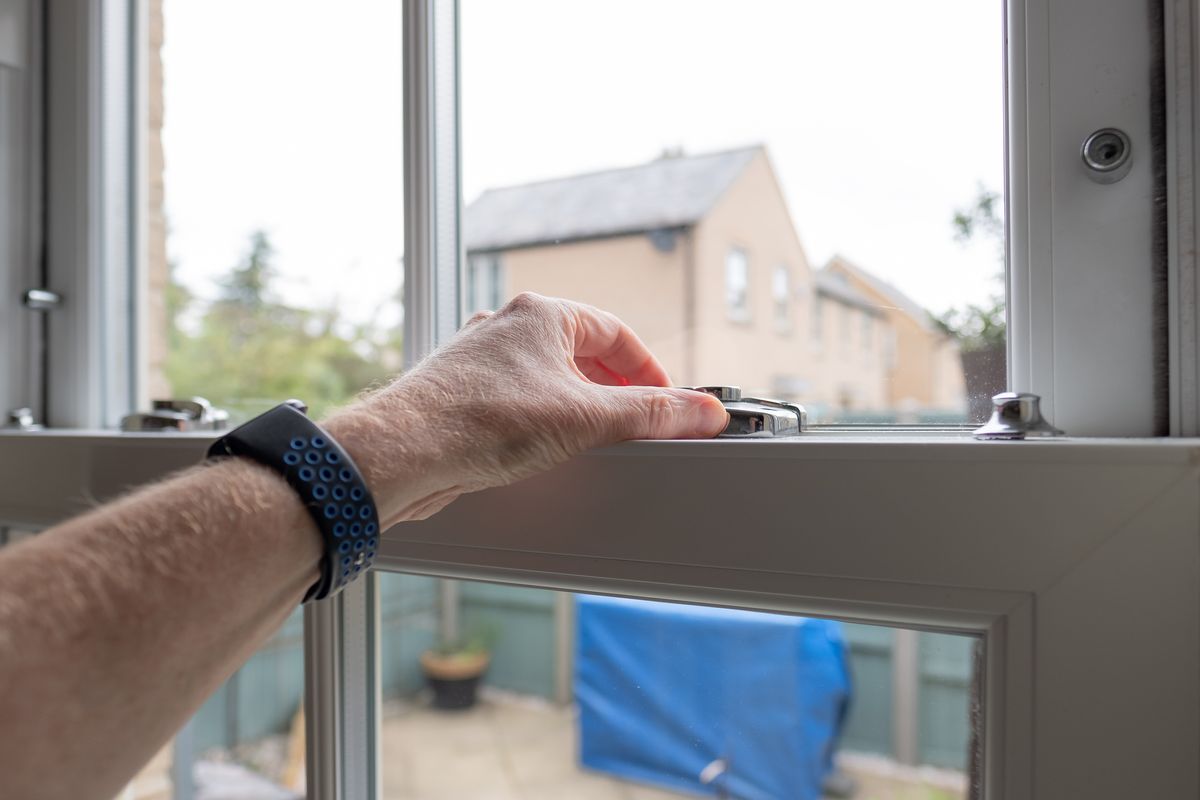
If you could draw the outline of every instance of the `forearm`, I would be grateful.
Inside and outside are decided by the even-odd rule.
[[[318,532],[292,490],[270,471],[240,458],[179,476],[0,552],[0,741],[0,795],[15,797],[111,797],[204,700],[284,620],[316,578],[321,550]]]

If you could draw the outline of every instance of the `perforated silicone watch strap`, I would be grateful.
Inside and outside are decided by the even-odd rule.
[[[379,540],[379,520],[374,500],[354,462],[335,440],[305,415],[299,401],[288,401],[249,421],[215,442],[208,451],[208,457],[240,456],[249,458],[278,472],[296,492],[321,531],[324,543],[320,577],[305,596],[304,601],[324,599],[335,594],[368,570],[375,559]]]

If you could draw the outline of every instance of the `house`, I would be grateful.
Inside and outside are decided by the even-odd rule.
[[[908,362],[890,344],[902,340],[895,324],[910,325],[888,310],[896,304],[833,271],[816,272],[809,263],[766,149],[758,146],[689,156],[670,154],[635,166],[488,190],[467,207],[464,222],[467,262],[464,283],[464,313],[497,307],[516,293],[527,290],[585,301],[617,313],[643,338],[679,385],[736,384],[747,392],[803,402],[818,416],[863,412],[887,413],[896,406],[892,385],[906,386],[926,379],[928,368],[908,376]],[[932,403],[942,395],[930,389],[919,396]]]
[[[901,416],[912,415],[919,411],[962,414],[965,410],[966,394],[961,356],[957,342],[937,325],[926,310],[896,287],[855,264],[843,256],[835,255],[818,274],[829,282],[850,288],[867,299],[886,321],[888,340],[884,343],[886,371],[886,407],[896,410]]]

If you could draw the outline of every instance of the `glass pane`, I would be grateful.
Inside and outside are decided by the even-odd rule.
[[[278,631],[211,695],[187,724],[131,781],[120,800],[166,800],[170,798],[244,798],[255,800],[298,800],[305,795],[305,735],[302,703],[304,683],[303,612],[298,608]]]
[[[146,133],[147,281],[142,294],[149,325],[145,371],[152,399],[203,397],[238,421],[292,396],[304,399],[316,417],[401,367],[403,218],[401,6],[389,0],[357,0],[329,6],[280,0],[148,0],[148,129]],[[302,618],[299,611],[203,705],[181,735],[144,769],[128,790],[130,797],[302,797],[304,779]]]
[[[241,420],[292,396],[307,401],[315,417],[399,369],[401,361],[401,302],[403,239],[401,5],[387,0],[353,0],[333,6],[284,0],[150,0],[148,171],[148,283],[145,294],[149,324],[147,376],[152,398],[204,397]]]
[[[754,0],[734,6],[715,0],[611,0],[588,2],[462,0],[464,238],[469,256],[502,255],[500,301],[524,289],[586,301],[616,312],[646,340],[679,385],[734,384],[753,394],[803,403],[815,422],[951,423],[981,418],[1004,383],[1003,211],[1003,9],[1000,0],[938,0],[901,4],[885,1]],[[465,291],[471,295],[475,273],[466,274]]]
[[[437,579],[398,574],[381,576],[383,717],[381,750],[384,800],[495,798],[679,798],[699,795],[797,800],[840,797],[948,800],[966,797],[974,639],[777,614],[567,593],[473,582],[455,582],[454,609],[445,608]],[[447,619],[457,620],[458,633],[445,631]]]

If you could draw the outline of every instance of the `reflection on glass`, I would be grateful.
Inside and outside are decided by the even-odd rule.
[[[914,5],[872,0],[832,3],[757,0],[732,7],[712,0],[576,2],[464,0],[462,6],[464,233],[469,263],[484,255],[504,261],[498,293],[493,275],[468,270],[463,287],[475,310],[485,287],[501,301],[524,289],[583,300],[617,312],[647,341],[679,385],[739,384],[748,394],[802,402],[815,422],[952,423],[980,417],[987,398],[1003,385],[1002,200],[996,192],[1003,183],[1002,7],[993,0],[928,0]]]
[[[456,582],[450,609],[435,579],[386,574],[381,577],[384,634],[381,641],[385,698],[381,748],[384,798],[628,798],[665,800],[694,796],[812,800],[829,797],[953,799],[965,797],[973,639],[767,613],[566,593],[471,582]],[[457,633],[448,633],[440,623],[448,612],[457,622]]]

